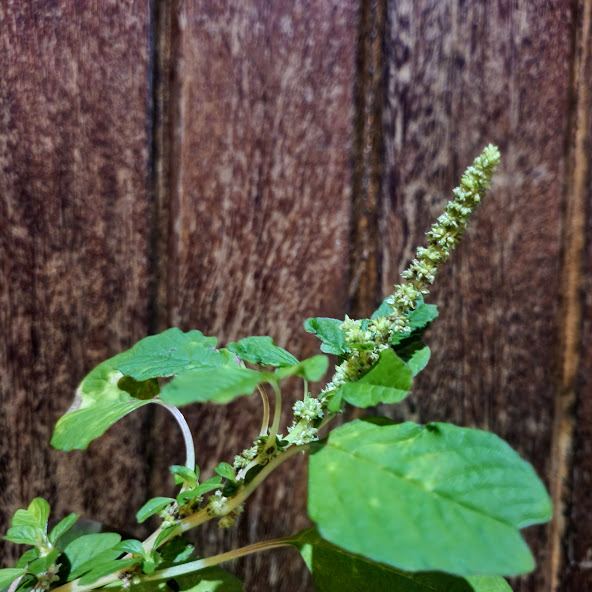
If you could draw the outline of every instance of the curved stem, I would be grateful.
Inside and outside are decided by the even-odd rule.
[[[196,571],[247,555],[258,552],[291,545],[291,539],[287,538],[282,538],[253,544],[231,551],[207,558],[194,561],[155,572],[151,574],[141,578],[141,582],[145,582],[175,577]]]
[[[193,438],[188,424],[180,410],[176,407],[165,402],[155,397],[151,402],[158,404],[168,410],[173,416],[177,422],[182,432],[185,444],[186,454],[186,460],[185,464],[188,469],[195,470],[196,465],[195,460],[195,452]]]
[[[266,436],[269,425],[269,418],[270,412],[269,399],[266,392],[262,386],[258,385],[258,389],[262,399],[263,409],[263,415],[262,424],[260,432],[260,436]]]
[[[276,437],[278,432],[281,414],[281,391],[278,383],[272,382],[273,387],[275,395],[275,401],[273,422],[271,428],[269,432],[269,436],[267,442],[268,446],[275,446]]]

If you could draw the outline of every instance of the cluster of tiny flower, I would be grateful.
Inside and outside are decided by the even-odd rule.
[[[233,464],[234,470],[239,470],[245,468],[249,463],[255,459],[260,449],[260,446],[256,444],[250,448],[243,450],[240,455],[235,456]]]
[[[207,510],[210,515],[217,516],[223,516],[226,512],[226,504],[227,498],[223,495],[221,490],[217,490],[214,494],[210,496],[208,501]]]
[[[302,445],[307,444],[318,439],[317,435],[318,429],[310,424],[309,420],[302,419],[295,422],[290,426],[288,428],[293,444],[298,445]]]
[[[227,514],[221,517],[218,522],[218,527],[222,529],[226,529],[231,527],[235,525],[237,518],[243,511],[243,505],[241,504]]]
[[[319,400],[309,396],[303,401],[297,401],[293,407],[295,417],[304,419],[310,422],[316,419],[323,417],[323,413],[322,406]]]
[[[497,147],[490,144],[466,171],[461,180],[461,185],[453,191],[455,198],[447,204],[445,211],[427,233],[428,246],[418,248],[416,257],[407,269],[401,274],[405,282],[395,286],[394,293],[386,300],[393,310],[388,316],[372,320],[364,328],[363,321],[346,318],[340,328],[344,332],[349,351],[344,361],[335,368],[335,373],[332,379],[320,393],[319,398],[324,407],[330,398],[329,394],[347,382],[356,382],[377,360],[382,349],[388,348],[394,334],[409,332],[408,318],[422,295],[427,294],[440,265],[448,259],[451,250],[460,240],[469,223],[470,216],[480,202],[481,196],[489,186],[491,177],[499,163],[500,156]]]
[[[179,514],[178,510],[179,510],[177,502],[173,502],[166,507],[157,514],[162,520],[161,528],[165,529],[178,523]]]

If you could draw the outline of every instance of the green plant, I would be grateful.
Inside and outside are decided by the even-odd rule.
[[[366,408],[383,403],[396,404],[408,395],[413,377],[425,368],[431,352],[421,339],[424,331],[437,315],[436,306],[423,303],[438,270],[462,235],[499,162],[498,149],[489,145],[466,172],[454,197],[427,234],[427,247],[419,248],[401,283],[368,320],[308,318],[304,328],[322,340],[321,351],[339,357],[333,378],[314,396],[308,386],[324,377],[329,359],[323,354],[301,361],[266,337],[248,337],[218,349],[216,338],[173,328],[140,341],[132,348],[98,365],[79,385],[74,406],[58,421],[51,444],[63,450],[82,449],[125,415],[146,404],[160,404],[172,412],[184,433],[187,462],[170,469],[179,490],[175,498],[159,497],[147,501],[137,514],[139,523],[157,513],[162,525],[144,541],[123,539],[116,533],[70,535],[77,516],[69,514],[48,533],[49,504],[39,497],[15,514],[5,540],[30,546],[13,568],[0,570],[0,587],[19,592],[38,591],[80,592],[101,588],[166,589],[219,592],[242,590],[241,582],[217,566],[226,560],[289,544],[300,551],[320,592],[359,590],[431,591],[445,590],[489,592],[510,590],[503,576],[529,572],[535,563],[518,529],[550,520],[551,501],[531,466],[494,434],[444,423],[395,423],[381,416],[353,421],[331,430],[323,440],[318,435],[346,404]],[[308,512],[315,526],[303,532],[202,559],[193,556],[193,546],[182,534],[214,518],[224,527],[231,527],[248,497],[278,465],[298,453],[309,454]],[[206,401],[223,404],[258,390],[264,411],[258,438],[229,464],[221,461],[214,475],[202,480],[194,458],[192,434],[178,407]],[[303,398],[294,405],[294,419],[286,434],[280,434],[281,382],[292,375],[302,378]],[[271,417],[268,391],[275,399]]]

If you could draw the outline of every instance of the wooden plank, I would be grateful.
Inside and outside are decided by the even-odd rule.
[[[590,398],[592,358],[592,300],[590,296],[590,271],[592,267],[592,256],[589,247],[592,237],[592,228],[588,219],[592,194],[592,174],[590,168],[590,149],[592,138],[592,92],[590,88],[592,77],[592,1],[581,1],[576,4],[576,29],[574,46],[572,119],[569,139],[565,221],[563,245],[562,342],[561,388],[556,399],[556,410],[554,432],[554,473],[558,477],[555,486],[555,497],[554,535],[551,540],[550,580],[557,590],[592,590],[592,500],[590,494],[592,483],[592,404]]]
[[[384,110],[386,167],[383,188],[383,273],[385,294],[423,240],[423,235],[448,199],[462,172],[488,141],[499,145],[503,161],[492,188],[467,237],[437,281],[429,300],[440,305],[442,314],[427,339],[434,349],[431,367],[417,382],[415,393],[397,413],[398,417],[447,421],[486,428],[502,436],[532,462],[548,486],[551,482],[550,452],[556,382],[559,315],[561,229],[572,39],[572,5],[568,2],[529,3],[389,1],[387,15],[387,97]],[[515,590],[549,590],[546,544],[551,531],[543,526],[526,531],[540,567],[534,574],[514,582]]]
[[[349,194],[356,28],[356,2],[331,0],[320,2],[181,3],[173,16],[171,116],[173,138],[170,176],[172,231],[166,256],[169,325],[196,328],[218,336],[222,343],[250,335],[267,334],[302,358],[313,353],[319,345],[302,331],[302,321],[309,316],[343,316],[347,293]],[[239,530],[218,534],[215,525],[197,533],[199,554],[205,554],[296,531],[305,526],[305,480],[303,458],[279,469],[246,506]],[[197,435],[198,461],[207,474],[219,460],[230,461],[259,434],[260,401],[256,397],[226,406],[188,409],[188,418]],[[310,584],[301,560],[292,552],[279,552],[242,560],[235,566],[249,590],[305,590]],[[163,449],[159,459],[162,471],[180,458]],[[287,393],[282,424],[288,423],[296,393]],[[157,433],[174,429],[165,417],[156,426]]]
[[[49,450],[49,441],[55,420],[70,406],[76,384],[96,363],[125,348],[145,333],[147,307],[148,241],[148,152],[147,121],[149,93],[149,13],[147,1],[86,3],[45,1],[4,3],[0,7],[0,167],[0,277],[0,355],[1,445],[0,450],[0,489],[3,498],[0,531],[5,532],[10,515],[39,494],[51,502],[56,520],[70,510],[127,530],[133,526],[135,510],[144,502],[145,482],[141,433],[142,415],[126,419],[124,428],[115,428],[86,452],[66,453]],[[7,566],[24,549],[2,543],[0,563]]]

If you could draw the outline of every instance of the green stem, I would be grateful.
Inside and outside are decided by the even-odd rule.
[[[273,387],[275,395],[275,401],[273,422],[270,430],[268,439],[267,441],[268,447],[276,445],[276,438],[278,431],[280,422],[281,410],[281,391],[278,384],[275,382],[271,382]]]
[[[173,416],[177,422],[182,432],[185,444],[186,454],[186,466],[193,471],[195,468],[195,452],[193,438],[189,427],[183,415],[177,407],[166,403],[160,399],[155,398],[151,400],[151,402],[158,404],[168,410]]]
[[[261,396],[263,405],[263,416],[261,428],[260,432],[260,436],[266,436],[269,425],[269,418],[270,412],[269,399],[266,392],[262,386],[258,384],[258,390]]]
[[[290,538],[283,538],[257,543],[231,551],[203,559],[198,560],[158,571],[146,576],[142,576],[139,583],[164,579],[168,579],[190,573],[253,553],[292,545]]]

